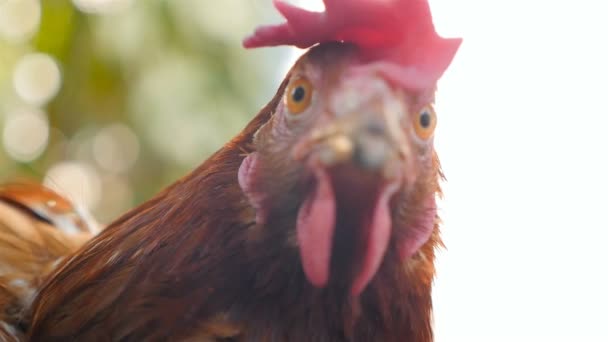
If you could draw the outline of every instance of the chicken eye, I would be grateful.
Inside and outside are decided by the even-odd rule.
[[[418,113],[414,118],[414,125],[415,131],[418,137],[424,140],[428,139],[433,135],[436,125],[437,118],[435,112],[431,106],[425,106]]]
[[[311,83],[308,79],[304,78],[299,78],[291,83],[288,88],[285,97],[286,104],[288,109],[291,114],[299,114],[306,110],[310,105],[312,98],[313,87]]]

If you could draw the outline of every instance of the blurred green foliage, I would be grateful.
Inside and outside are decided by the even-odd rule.
[[[99,180],[99,198],[89,204],[100,219],[107,222],[132,206],[145,200],[192,169],[240,130],[266,101],[270,99],[285,70],[286,49],[246,51],[240,47],[240,39],[251,31],[258,23],[275,20],[270,1],[244,0],[137,0],[123,9],[106,13],[85,13],[74,5],[78,1],[58,0],[41,0],[39,27],[34,36],[24,41],[16,42],[0,39],[0,131],[6,135],[6,123],[12,111],[36,106],[20,99],[14,88],[14,68],[22,56],[34,52],[46,53],[56,61],[61,72],[61,89],[49,102],[40,106],[49,123],[49,138],[43,152],[33,160],[19,161],[7,154],[7,145],[0,149],[0,183],[25,177],[42,181],[50,168],[59,163],[74,161],[87,166]],[[100,139],[100,131],[118,124],[130,130],[136,138],[135,146],[124,146],[136,152],[136,161],[127,168],[109,169],[103,165],[110,158],[121,159],[123,141],[117,140],[114,148],[106,149],[108,140]],[[123,198],[117,198],[112,182],[121,184]]]

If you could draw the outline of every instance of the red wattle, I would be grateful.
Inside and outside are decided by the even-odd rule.
[[[297,236],[299,244],[302,264],[305,273],[309,281],[316,287],[322,287],[326,286],[329,279],[331,254],[335,225],[336,206],[334,193],[328,173],[322,167],[315,167],[314,171],[316,178],[316,187],[313,192],[304,202],[298,214],[297,223]]]
[[[392,223],[389,203],[392,196],[398,189],[398,184],[392,183],[383,187],[376,201],[370,226],[366,229],[368,233],[366,244],[366,248],[363,252],[364,256],[361,268],[358,272],[353,282],[351,289],[351,294],[356,297],[361,293],[373,278],[377,272],[381,264],[389,244]]]

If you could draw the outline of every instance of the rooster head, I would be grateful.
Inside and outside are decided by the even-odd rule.
[[[436,213],[435,197],[438,191],[439,165],[432,145],[437,118],[433,106],[436,83],[451,61],[461,40],[440,38],[434,30],[427,1],[420,0],[325,0],[326,11],[321,13],[305,11],[279,1],[274,4],[287,19],[285,24],[263,27],[245,41],[245,47],[284,45],[307,47],[317,44],[297,62],[288,74],[282,97],[269,120],[255,133],[252,151],[244,160],[239,171],[239,184],[256,210],[257,226],[286,227],[286,231],[277,232],[285,235],[287,243],[298,249],[303,272],[310,283],[317,288],[346,283],[353,297],[361,294],[373,279],[389,254],[406,262],[429,240],[435,227]]]

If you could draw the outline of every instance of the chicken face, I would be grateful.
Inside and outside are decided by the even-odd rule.
[[[432,91],[412,93],[393,85],[390,80],[359,60],[354,46],[332,43],[315,47],[292,68],[284,95],[272,117],[254,136],[254,151],[244,161],[239,171],[239,183],[257,212],[257,225],[271,227],[279,221],[291,220],[293,231],[286,234],[287,242],[299,249],[302,268],[309,282],[316,287],[323,288],[335,283],[347,282],[352,295],[358,296],[373,279],[390,248],[403,260],[410,258],[430,237],[434,227],[438,169],[432,143],[436,119],[432,104]]]

